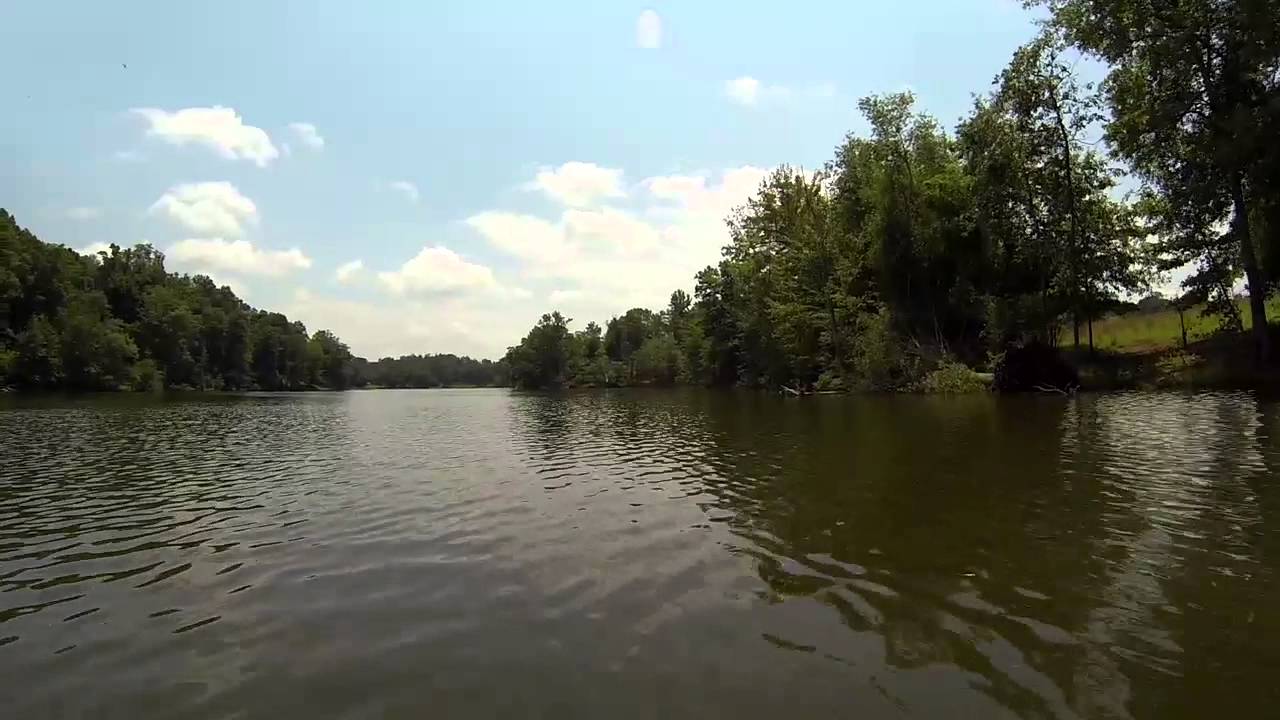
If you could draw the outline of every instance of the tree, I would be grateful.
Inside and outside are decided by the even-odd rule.
[[[219,287],[206,276],[188,276],[166,272],[163,255],[146,244],[126,249],[114,246],[89,258],[67,248],[42,242],[17,224],[11,215],[0,209],[0,382],[25,387],[95,390],[137,386],[149,389],[158,384],[203,388],[299,389],[316,386],[346,388],[356,381],[356,360],[335,336],[323,331],[309,338],[304,327],[280,314],[254,311],[226,287]],[[480,370],[487,382],[496,375],[492,363]]]
[[[132,378],[132,369],[138,353],[133,341],[124,330],[121,322],[110,316],[107,300],[101,292],[80,294],[67,309],[61,334],[61,347],[62,377],[68,387],[79,390],[113,390],[130,385]]]
[[[510,368],[512,382],[516,387],[532,389],[553,388],[564,386],[569,379],[568,373],[571,354],[571,336],[568,330],[569,321],[557,311],[543,316],[518,345],[509,349],[505,359]]]
[[[1271,1],[1211,0],[1156,2],[1149,0],[1037,0],[1052,10],[1055,23],[1076,46],[1105,60],[1112,67],[1104,87],[1112,114],[1106,133],[1111,146],[1139,172],[1155,194],[1163,199],[1166,259],[1205,262],[1217,251],[1218,239],[1235,247],[1248,284],[1255,342],[1259,358],[1270,355],[1265,306],[1268,279],[1259,262],[1259,243],[1253,217],[1274,204],[1274,122],[1280,47],[1277,5]],[[1230,227],[1226,234],[1213,231],[1220,226]]]

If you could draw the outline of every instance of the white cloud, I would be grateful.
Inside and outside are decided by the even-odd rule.
[[[729,240],[724,217],[754,193],[768,170],[749,166],[717,171],[647,177],[632,185],[625,206],[563,206],[545,215],[525,214],[499,207],[466,218],[465,225],[504,259],[490,264],[436,245],[428,246],[400,267],[373,276],[386,295],[371,301],[356,301],[313,291],[296,294],[289,302],[272,305],[313,329],[331,329],[359,354],[372,358],[411,353],[451,352],[495,359],[525,334],[543,312],[556,308],[574,320],[575,330],[637,306],[661,309],[675,288],[692,289],[696,271],[719,260],[721,247]]]
[[[312,261],[297,247],[286,250],[263,250],[244,240],[227,241],[220,238],[199,239],[193,238],[180,241],[166,250],[166,256],[181,265],[242,274],[278,277],[311,267]]]
[[[420,199],[420,193],[418,188],[414,183],[404,180],[391,181],[387,185],[388,188],[401,194],[413,204],[417,204]]]
[[[635,42],[638,47],[644,49],[656,49],[662,46],[663,32],[662,20],[658,13],[651,9],[646,9],[637,17],[635,29]]]
[[[496,210],[477,214],[466,221],[489,245],[519,261],[521,274],[540,283],[555,283],[553,302],[572,305],[564,309],[585,320],[600,320],[634,306],[661,307],[674,289],[691,287],[696,271],[717,261],[728,236],[724,221],[730,210],[746,201],[756,191],[767,170],[748,166],[725,171],[716,178],[700,175],[652,176],[639,184],[648,190],[645,206],[637,211],[608,208],[564,210],[556,220]]]
[[[529,187],[540,190],[550,197],[568,206],[577,207],[589,205],[600,199],[626,197],[622,185],[622,171],[602,167],[593,163],[570,161],[556,168],[544,168],[539,171]]]
[[[496,248],[512,256],[526,260],[538,265],[553,265],[569,261],[573,255],[560,226],[537,217],[499,211],[488,211],[468,218],[466,223],[481,234]]]
[[[572,289],[566,290],[562,289],[558,289],[551,292],[548,296],[548,300],[551,305],[556,306],[570,302],[576,301],[584,297],[584,292],[579,289]]]
[[[660,233],[657,229],[628,212],[607,208],[597,210],[587,210],[569,209],[562,216],[562,225],[569,242],[576,245],[593,248],[608,248],[623,254],[641,254],[655,249],[660,241]]]
[[[301,290],[279,308],[291,318],[303,321],[310,330],[329,329],[349,345],[354,353],[372,359],[416,353],[454,353],[494,359],[500,358],[508,346],[519,341],[544,310],[531,307],[512,307],[508,299],[498,295],[460,296],[399,297],[388,301],[366,302],[338,298]]]
[[[179,184],[172,187],[151,206],[150,212],[163,214],[195,233],[208,236],[226,236],[237,237],[243,234],[244,223],[256,224],[258,217],[256,205],[228,181]]]
[[[742,105],[754,105],[758,100],[760,93],[760,82],[755,78],[748,76],[742,76],[727,82],[725,86],[725,93],[732,101]]]
[[[335,278],[341,284],[349,284],[355,280],[358,275],[362,272],[364,266],[361,260],[357,259],[340,265],[335,272]]]
[[[497,288],[497,282],[491,270],[485,266],[469,262],[444,246],[426,246],[413,258],[408,261],[397,271],[378,273],[378,279],[383,285],[395,294],[401,295],[410,293],[437,294],[452,293],[462,291]]]
[[[88,256],[96,259],[99,252],[105,252],[110,254],[110,244],[103,242],[97,242],[82,248],[75,249],[76,252],[82,255]]]
[[[281,155],[267,133],[260,128],[245,124],[235,109],[218,106],[187,108],[171,112],[155,108],[136,108],[131,111],[148,121],[147,135],[158,137],[173,145],[199,144],[211,148],[224,158],[249,160],[262,168]]]
[[[95,219],[101,216],[102,213],[101,209],[93,207],[74,207],[67,210],[67,217],[74,220],[83,221]]]
[[[293,122],[288,125],[290,129],[302,144],[312,149],[319,150],[324,148],[325,144],[325,139],[319,134],[315,125],[310,123],[302,122]]]

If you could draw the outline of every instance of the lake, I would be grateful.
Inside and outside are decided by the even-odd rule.
[[[743,392],[632,390],[540,395],[493,389],[145,398],[0,399],[0,706],[10,718],[829,717],[888,718],[1181,718],[1274,716],[1280,695],[1280,407],[1250,394],[1124,394],[1063,397],[779,397]]]

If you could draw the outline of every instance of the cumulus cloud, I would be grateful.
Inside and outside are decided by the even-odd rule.
[[[83,221],[95,219],[101,216],[102,212],[101,209],[93,207],[74,207],[67,210],[66,214],[69,219]]]
[[[497,287],[497,282],[490,268],[467,261],[448,248],[441,246],[427,246],[397,270],[378,273],[378,279],[388,289],[398,295],[415,293],[428,295],[452,293],[471,290],[489,289]]]
[[[476,253],[492,252],[503,256],[491,264],[432,243],[399,267],[372,276],[386,295],[367,301],[304,291],[279,308],[312,328],[330,328],[359,354],[373,358],[411,353],[452,352],[497,359],[549,309],[561,310],[580,328],[590,321],[601,322],[634,306],[662,308],[675,288],[692,289],[695,272],[717,261],[729,235],[723,221],[731,209],[745,202],[757,189],[768,170],[747,166],[711,173],[688,173],[649,177],[632,184],[624,205],[566,205],[544,215],[522,213],[499,207],[467,217],[464,224],[487,246]],[[610,195],[594,193],[596,203]]]
[[[302,122],[294,122],[289,124],[289,128],[303,145],[312,149],[317,150],[323,149],[325,145],[325,140],[319,133],[315,125],[310,123]]]
[[[690,287],[695,272],[716,260],[729,237],[723,219],[753,194],[768,171],[748,166],[721,172],[718,177],[702,175],[677,175],[653,177],[642,181],[644,207],[636,211],[611,208],[567,208],[555,219],[495,210],[477,214],[466,221],[491,247],[518,260],[522,274],[535,281],[556,283],[554,302],[572,305],[565,310],[596,320],[637,305],[659,308],[674,289]]]
[[[150,212],[164,215],[196,234],[208,236],[235,237],[242,235],[244,224],[256,224],[258,220],[257,208],[253,201],[245,196],[230,182],[219,181],[179,184],[169,189],[150,207]]]
[[[96,242],[85,247],[74,249],[77,253],[97,259],[98,253],[103,252],[110,254],[110,244],[103,242]]]
[[[656,49],[661,47],[663,36],[662,20],[658,13],[651,9],[646,9],[637,17],[635,29],[635,42],[638,47],[644,49]]]
[[[198,144],[212,149],[224,158],[248,160],[262,168],[279,157],[280,153],[264,130],[244,123],[239,114],[232,108],[216,106],[186,108],[171,112],[155,108],[136,108],[131,111],[144,118],[148,124],[147,134],[161,139],[170,144],[177,145]]]
[[[593,163],[572,161],[555,168],[542,168],[529,186],[542,192],[553,199],[565,205],[574,207],[585,206],[603,198],[620,198],[626,196],[622,184],[622,170],[605,168]]]
[[[349,284],[353,282],[362,271],[364,266],[361,260],[357,259],[340,265],[335,272],[335,278],[341,284]]]
[[[280,310],[312,329],[329,329],[349,345],[354,353],[372,359],[416,353],[457,353],[479,358],[500,358],[508,345],[518,341],[543,311],[535,308],[513,308],[506,299],[494,296],[408,296],[386,301],[358,301],[299,290],[289,301],[280,304]]]
[[[165,255],[180,265],[241,274],[271,277],[279,277],[311,267],[312,261],[297,247],[284,250],[267,250],[259,248],[245,240],[228,241],[220,238],[203,239],[193,238],[183,240],[168,248]]]

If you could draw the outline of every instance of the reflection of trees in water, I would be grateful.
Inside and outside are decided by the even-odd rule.
[[[1143,394],[1080,398],[1065,424],[1069,466],[1073,472],[1097,475],[1105,524],[1091,551],[1106,561],[1095,606],[1079,634],[1085,641],[1085,658],[1075,679],[1083,710],[1095,716],[1201,716],[1254,702],[1270,683],[1249,681],[1233,689],[1220,672],[1226,664],[1245,674],[1254,673],[1240,655],[1258,646],[1244,637],[1230,639],[1229,625],[1241,603],[1258,603],[1267,594],[1239,583],[1239,577],[1256,571],[1258,556],[1246,536],[1263,523],[1247,479],[1263,471],[1264,450],[1255,439],[1257,405],[1249,395]]]
[[[1258,440],[1257,405],[1246,396],[1138,395],[1075,399],[945,400],[926,398],[875,398],[738,408],[734,414],[709,416],[722,452],[722,476],[751,479],[750,486],[731,493],[709,484],[723,506],[736,512],[733,523],[777,602],[796,595],[818,597],[835,609],[849,628],[883,638],[885,663],[902,669],[945,663],[979,674],[990,684],[984,690],[1011,708],[1096,717],[1146,716],[1150,710],[1173,712],[1193,696],[1226,700],[1206,670],[1199,673],[1206,686],[1181,688],[1169,672],[1188,676],[1194,657],[1235,664],[1203,607],[1222,615],[1277,595],[1244,585],[1264,576],[1273,587],[1275,562],[1257,568],[1268,526],[1258,511],[1276,491],[1258,487],[1277,462],[1274,449]],[[1256,698],[1275,659],[1259,658],[1237,699]],[[1256,623],[1265,610],[1255,607],[1239,615]],[[1241,635],[1238,647],[1261,648]]]
[[[986,681],[983,690],[1009,707],[1040,712],[1064,705],[1050,677],[1068,677],[1069,648],[1057,644],[1084,610],[1077,603],[1055,604],[1042,599],[1062,586],[1084,589],[1098,562],[1080,549],[1081,534],[1093,534],[1100,521],[1085,497],[1093,491],[1084,483],[1061,483],[1058,464],[1063,401],[1036,399],[996,401],[991,398],[866,398],[765,405],[757,410],[710,418],[724,444],[725,475],[754,478],[751,489],[738,493],[717,493],[724,506],[735,511],[734,529],[750,543],[740,551],[752,554],[776,602],[797,595],[816,597],[835,609],[849,629],[881,638],[887,665],[906,670],[944,663],[978,674]]]
[[[1280,478],[1280,414],[1246,395],[1120,395],[1018,399],[878,397],[785,400],[753,393],[595,393],[529,400],[516,406],[530,448],[549,456],[572,445],[580,460],[609,456],[624,481],[655,470],[685,481],[711,520],[725,520],[738,540],[733,551],[752,557],[770,603],[801,596],[822,601],[854,633],[883,643],[883,663],[900,670],[952,667],[974,674],[973,685],[1010,709],[1033,715],[1103,717],[1203,715],[1211,706],[1258,710],[1248,703],[1269,691],[1277,657],[1259,638],[1280,636],[1276,611],[1261,604],[1276,596]]]

